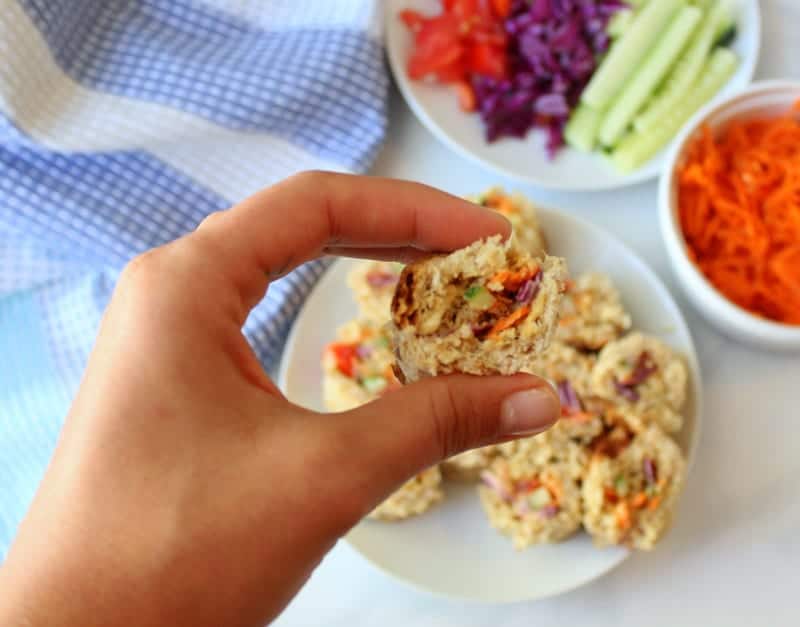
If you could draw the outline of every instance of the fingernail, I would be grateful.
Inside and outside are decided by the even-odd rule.
[[[537,434],[547,429],[557,421],[560,409],[558,401],[553,393],[544,388],[535,388],[514,393],[505,399],[501,404],[500,427],[502,435],[515,436],[528,436]]]

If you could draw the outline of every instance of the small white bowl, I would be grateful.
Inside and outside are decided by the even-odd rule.
[[[778,323],[761,318],[734,304],[718,291],[691,261],[687,254],[687,247],[680,225],[677,206],[677,171],[685,156],[687,146],[706,124],[713,130],[722,128],[735,119],[783,115],[800,97],[800,81],[766,81],[754,84],[732,97],[713,102],[698,113],[679,135],[668,154],[659,187],[660,223],[661,231],[672,266],[688,297],[704,316],[730,337],[756,347],[779,351],[800,351],[800,326]]]

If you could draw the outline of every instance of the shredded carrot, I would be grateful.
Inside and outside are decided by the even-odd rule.
[[[687,157],[678,174],[680,224],[689,248],[689,256],[715,287],[733,302],[757,315],[783,323],[800,325],[800,126],[799,99],[786,115],[774,118],[733,121],[716,138],[708,127],[688,148]]]
[[[499,212],[505,215],[510,215],[515,214],[519,212],[519,208],[514,202],[511,197],[505,196],[499,202],[497,209]]]
[[[550,476],[543,475],[540,480],[543,485],[548,489],[556,505],[560,505],[563,498],[563,489],[560,483],[554,478]]]
[[[501,332],[516,325],[518,323],[530,312],[530,306],[526,305],[519,308],[507,316],[497,321],[490,330],[487,337],[491,338],[496,336]]]
[[[577,411],[566,416],[567,420],[573,421],[579,423],[583,422],[587,422],[593,419],[598,416],[596,414],[584,411]]]
[[[558,324],[563,327],[571,324],[577,320],[577,316],[571,315],[567,315],[569,316],[563,316],[559,319]]]
[[[661,497],[659,496],[654,496],[649,502],[647,506],[648,511],[653,511],[657,509],[659,506],[661,502]]]
[[[638,509],[642,508],[647,504],[648,498],[645,492],[640,492],[634,496],[631,500],[631,505]]]
[[[527,492],[531,492],[535,490],[540,487],[541,487],[542,483],[538,477],[534,477],[524,482],[519,486],[521,490]]]
[[[624,531],[628,530],[632,524],[631,513],[628,504],[624,502],[620,502],[615,510],[617,527]]]
[[[498,272],[490,278],[489,283],[499,283],[507,290],[512,292],[518,290],[524,282],[536,275],[538,271],[538,266],[531,268],[524,268],[518,271],[502,270]]]

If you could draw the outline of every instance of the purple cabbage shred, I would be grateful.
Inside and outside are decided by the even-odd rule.
[[[541,269],[535,276],[525,282],[519,289],[515,296],[515,300],[523,304],[529,304],[537,295],[541,286],[542,276]]]
[[[637,390],[633,387],[620,382],[615,378],[613,382],[616,391],[620,396],[631,402],[636,402],[640,400],[640,396]]]
[[[557,384],[557,389],[563,412],[569,415],[581,412],[583,409],[580,399],[568,379],[564,379]]]
[[[551,504],[546,506],[539,510],[539,514],[542,518],[546,519],[550,519],[556,516],[559,512],[559,506]]]
[[[646,478],[648,484],[655,484],[657,479],[656,474],[656,469],[654,461],[651,458],[647,457],[643,459],[643,471]]]
[[[504,27],[509,36],[510,78],[503,81],[477,75],[473,81],[479,112],[485,124],[487,141],[492,142],[505,137],[524,138],[532,127],[540,127],[546,130],[546,151],[551,160],[564,144],[564,129],[570,113],[576,106],[597,65],[597,60],[608,48],[610,42],[606,30],[609,18],[628,4],[619,0],[515,0]]]

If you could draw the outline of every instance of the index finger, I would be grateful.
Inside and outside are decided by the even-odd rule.
[[[302,263],[321,255],[326,248],[359,248],[375,247],[391,249],[412,248],[427,251],[448,252],[495,234],[510,235],[511,226],[503,216],[470,202],[422,184],[390,179],[321,172],[307,172],[292,177],[249,198],[201,225],[197,231],[214,240],[216,250],[226,252],[223,256],[236,276],[235,284],[263,295],[267,279],[278,278]]]

